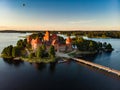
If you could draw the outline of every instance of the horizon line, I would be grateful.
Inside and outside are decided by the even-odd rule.
[[[51,30],[0,30],[0,32],[4,32],[7,31],[5,32],[9,31],[13,32],[11,31],[17,31],[15,32],[19,31],[24,32],[29,31],[33,32],[31,31],[120,31],[120,30],[53,30],[49,29]]]

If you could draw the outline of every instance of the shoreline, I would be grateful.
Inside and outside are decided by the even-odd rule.
[[[30,58],[32,59],[28,58],[19,57],[11,58],[6,58],[0,57],[0,58],[7,59],[11,61],[23,61],[31,63],[47,63],[45,64],[50,63],[56,62],[58,59],[61,59],[57,57],[55,58],[40,58],[42,59],[36,58]]]
[[[12,60],[11,61],[23,61],[31,63],[46,63],[44,64],[52,63],[56,63],[61,64],[62,63],[66,63],[70,61],[69,59],[73,59],[71,60],[74,61],[81,63],[90,67],[91,67],[102,70],[111,74],[113,74],[119,77],[120,77],[120,71],[118,70],[113,69],[109,67],[103,66],[104,65],[94,63],[90,61],[88,61],[85,59],[79,58],[79,59],[75,57],[71,57],[69,54],[78,52],[76,51],[72,51],[72,52],[64,54],[65,53],[57,53],[57,57],[53,58],[40,58],[43,60],[41,60],[37,58],[33,58],[29,59],[31,58],[16,57],[16,60],[15,59],[15,58]],[[79,53],[90,54],[91,52],[85,51],[84,52],[80,51]],[[92,53],[92,54],[97,52],[94,52],[96,51],[92,52]],[[66,59],[61,59],[61,58],[65,58]],[[58,59],[59,56],[59,61]]]
[[[18,30],[0,30],[0,33],[35,33],[44,32],[47,30],[26,30],[22,31]],[[104,31],[104,30],[99,31],[97,30],[94,31],[90,30],[92,31],[87,30],[83,31],[84,30],[74,30],[74,32],[99,32],[97,33],[102,32],[112,32],[110,33],[114,32],[118,33],[116,32],[120,32],[120,31],[114,30],[116,31],[112,30],[113,31],[109,30]],[[100,37],[95,36],[91,37],[87,37],[93,39],[93,38],[100,39],[120,39],[120,37],[113,37],[115,36],[111,37],[106,37],[108,36],[104,37]],[[53,30],[48,30],[51,32],[65,32],[65,33],[69,32],[73,33],[73,31],[71,30],[67,30],[69,31],[65,30],[55,30],[57,31]],[[86,35],[81,35],[81,34],[79,35],[84,36]]]

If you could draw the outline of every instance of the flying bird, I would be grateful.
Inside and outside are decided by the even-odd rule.
[[[23,7],[26,6],[25,2],[24,4],[23,2]]]

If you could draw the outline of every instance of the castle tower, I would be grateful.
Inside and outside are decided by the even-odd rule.
[[[50,32],[48,31],[47,30],[44,37],[44,41],[50,41]]]
[[[72,50],[72,40],[69,35],[68,38],[66,40],[66,46],[68,50]]]

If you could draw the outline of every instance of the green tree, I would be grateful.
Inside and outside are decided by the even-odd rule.
[[[110,44],[106,45],[105,49],[112,50],[113,50],[112,45],[109,43]]]
[[[76,37],[77,42],[79,42],[79,43],[84,41],[85,40],[81,37]]]
[[[23,48],[25,47],[25,44],[23,40],[21,38],[19,41],[18,39],[17,46]]]
[[[90,41],[89,46],[89,51],[93,51],[94,49],[93,43],[94,42]]]
[[[38,33],[39,38],[42,39],[44,35],[44,34],[40,32],[41,33]]]
[[[93,42],[91,41],[90,40],[89,47],[93,47]]]
[[[27,43],[26,46],[26,48],[31,49],[31,44]]]
[[[100,37],[105,38],[106,38],[106,34],[105,36],[104,34]]]
[[[41,47],[43,51],[43,54],[46,50],[46,48],[45,44],[42,44]]]
[[[36,54],[37,58],[42,58],[44,56],[44,52],[42,47],[40,46],[39,46],[37,51]]]
[[[78,50],[83,51],[93,51],[98,49],[98,45],[97,42],[90,40],[85,40],[81,42],[77,42],[76,45],[78,49]]]
[[[102,49],[102,43],[100,42],[98,42],[98,45],[99,49]]]
[[[2,53],[1,53],[4,58],[4,56],[7,57],[12,57],[12,50],[13,46],[11,45],[3,49]]]
[[[65,39],[63,37],[59,36],[58,35],[58,39],[59,43],[64,44],[65,44]]]
[[[32,59],[31,58],[35,57],[35,53],[30,53],[28,57],[28,58]]]
[[[12,50],[12,57],[17,57],[18,56],[20,52],[18,51],[18,47],[13,47]]]
[[[27,39],[24,39],[23,42],[24,46],[28,45],[27,44]]]
[[[107,43],[105,41],[103,44],[104,49],[107,45]]]
[[[49,56],[53,58],[55,57],[55,51],[54,46],[51,45],[49,51]]]

